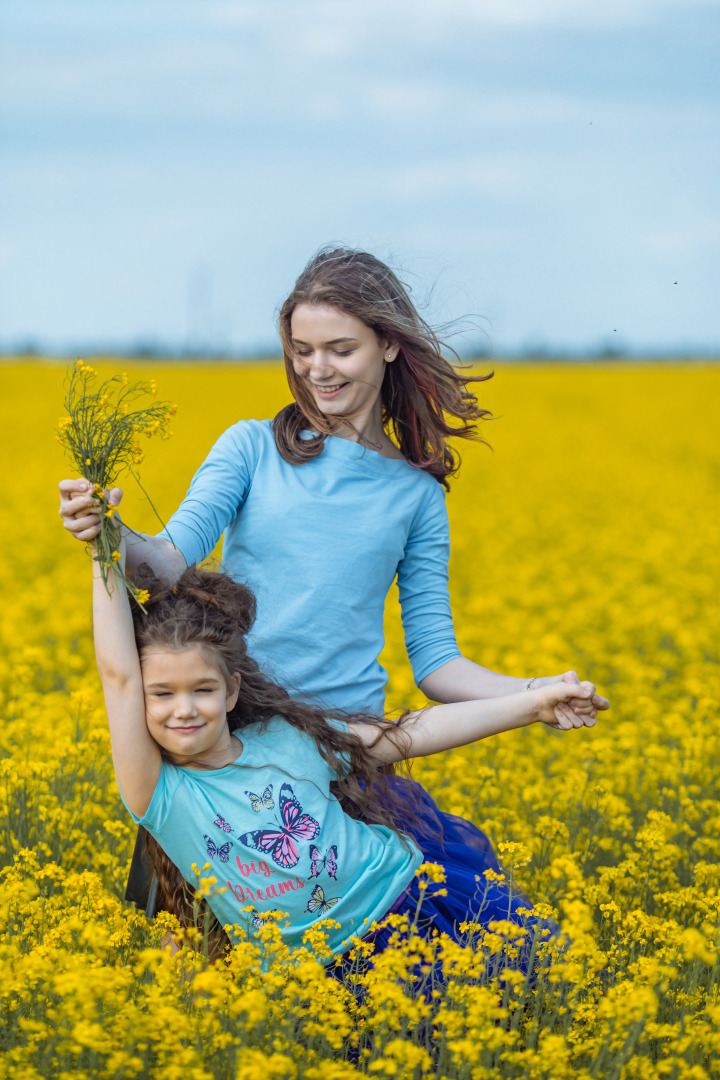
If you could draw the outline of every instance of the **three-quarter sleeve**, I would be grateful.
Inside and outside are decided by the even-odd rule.
[[[456,641],[448,589],[448,568],[450,545],[448,520],[443,489],[436,482],[419,509],[411,527],[403,558],[399,564],[397,577],[406,647],[417,685],[429,674],[450,660],[461,655]]]
[[[225,530],[237,514],[245,499],[253,478],[257,462],[258,451],[253,429],[255,422],[242,421],[223,432],[193,478],[185,499],[159,535],[169,540],[180,550],[189,566],[201,561],[210,554]]]

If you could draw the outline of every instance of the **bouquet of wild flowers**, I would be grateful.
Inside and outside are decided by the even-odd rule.
[[[155,401],[156,385],[154,381],[130,383],[127,374],[112,376],[97,387],[93,387],[96,371],[79,359],[69,370],[65,382],[65,405],[67,414],[58,424],[58,439],[84,478],[94,485],[93,497],[98,505],[100,531],[95,540],[96,549],[95,560],[99,565],[106,589],[110,573],[122,584],[141,606],[148,598],[147,592],[136,588],[125,576],[119,565],[121,557],[119,550],[122,524],[115,519],[116,507],[109,504],[105,491],[113,486],[122,470],[128,469],[147,497],[134,470],[144,459],[140,438],[161,435],[165,441],[171,434],[167,427],[178,406]],[[149,396],[151,404],[140,405],[140,400]]]

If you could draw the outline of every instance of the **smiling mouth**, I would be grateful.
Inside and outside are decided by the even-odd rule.
[[[313,384],[316,391],[322,396],[333,396],[349,384],[347,381],[339,384],[325,385]]]

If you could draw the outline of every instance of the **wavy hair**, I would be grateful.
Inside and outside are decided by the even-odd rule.
[[[390,735],[403,750],[402,716],[398,721],[381,721],[375,716],[319,709],[292,698],[286,689],[263,675],[255,661],[248,655],[246,637],[255,618],[256,602],[252,590],[221,573],[189,567],[172,586],[159,581],[146,564],[134,576],[134,583],[150,592],[145,614],[133,603],[134,633],[140,658],[148,647],[177,651],[193,646],[201,646],[228,678],[236,672],[242,677],[237,703],[227,716],[229,731],[242,733],[243,728],[279,716],[289,724],[313,738],[320,754],[339,775],[330,787],[345,812],[368,823],[389,825],[406,844],[397,824],[401,821],[423,827],[414,811],[383,780],[394,769],[380,766],[372,759],[368,747],[332,721],[360,721],[377,727],[377,739]],[[190,925],[193,916],[192,893],[177,867],[148,833],[145,848],[158,882],[160,908],[174,914],[183,925]],[[225,936],[218,923],[211,935],[211,945],[216,953],[222,947]]]
[[[274,419],[274,435],[279,454],[290,463],[300,465],[321,453],[325,439],[353,417],[327,416],[318,407],[304,379],[295,372],[291,325],[293,311],[300,305],[328,305],[362,320],[380,338],[400,347],[395,361],[386,365],[381,391],[384,428],[409,463],[428,472],[448,489],[448,478],[456,473],[461,460],[447,440],[453,436],[485,442],[477,433],[477,423],[491,414],[479,405],[468,385],[489,379],[493,375],[469,375],[460,370],[458,355],[451,350],[457,362],[452,364],[443,354],[444,344],[417,312],[404,285],[389,267],[368,252],[343,248],[326,248],[317,253],[305,267],[279,313],[279,327],[288,382],[295,401],[281,410]],[[309,427],[320,435],[315,439],[301,438],[301,432]]]

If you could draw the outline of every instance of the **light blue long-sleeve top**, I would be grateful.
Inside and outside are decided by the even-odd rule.
[[[222,568],[235,579],[251,586],[257,598],[257,619],[248,639],[248,649],[263,671],[285,685],[296,696],[335,708],[382,714],[387,675],[377,659],[383,646],[384,601],[396,575],[407,649],[416,683],[459,653],[454,632],[448,592],[449,531],[443,487],[427,473],[400,459],[390,459],[349,440],[329,436],[320,455],[300,466],[287,463],[277,451],[270,420],[248,420],[233,425],[219,439],[193,479],[186,498],[160,535],[172,540],[190,566],[208,556],[224,532]]]

